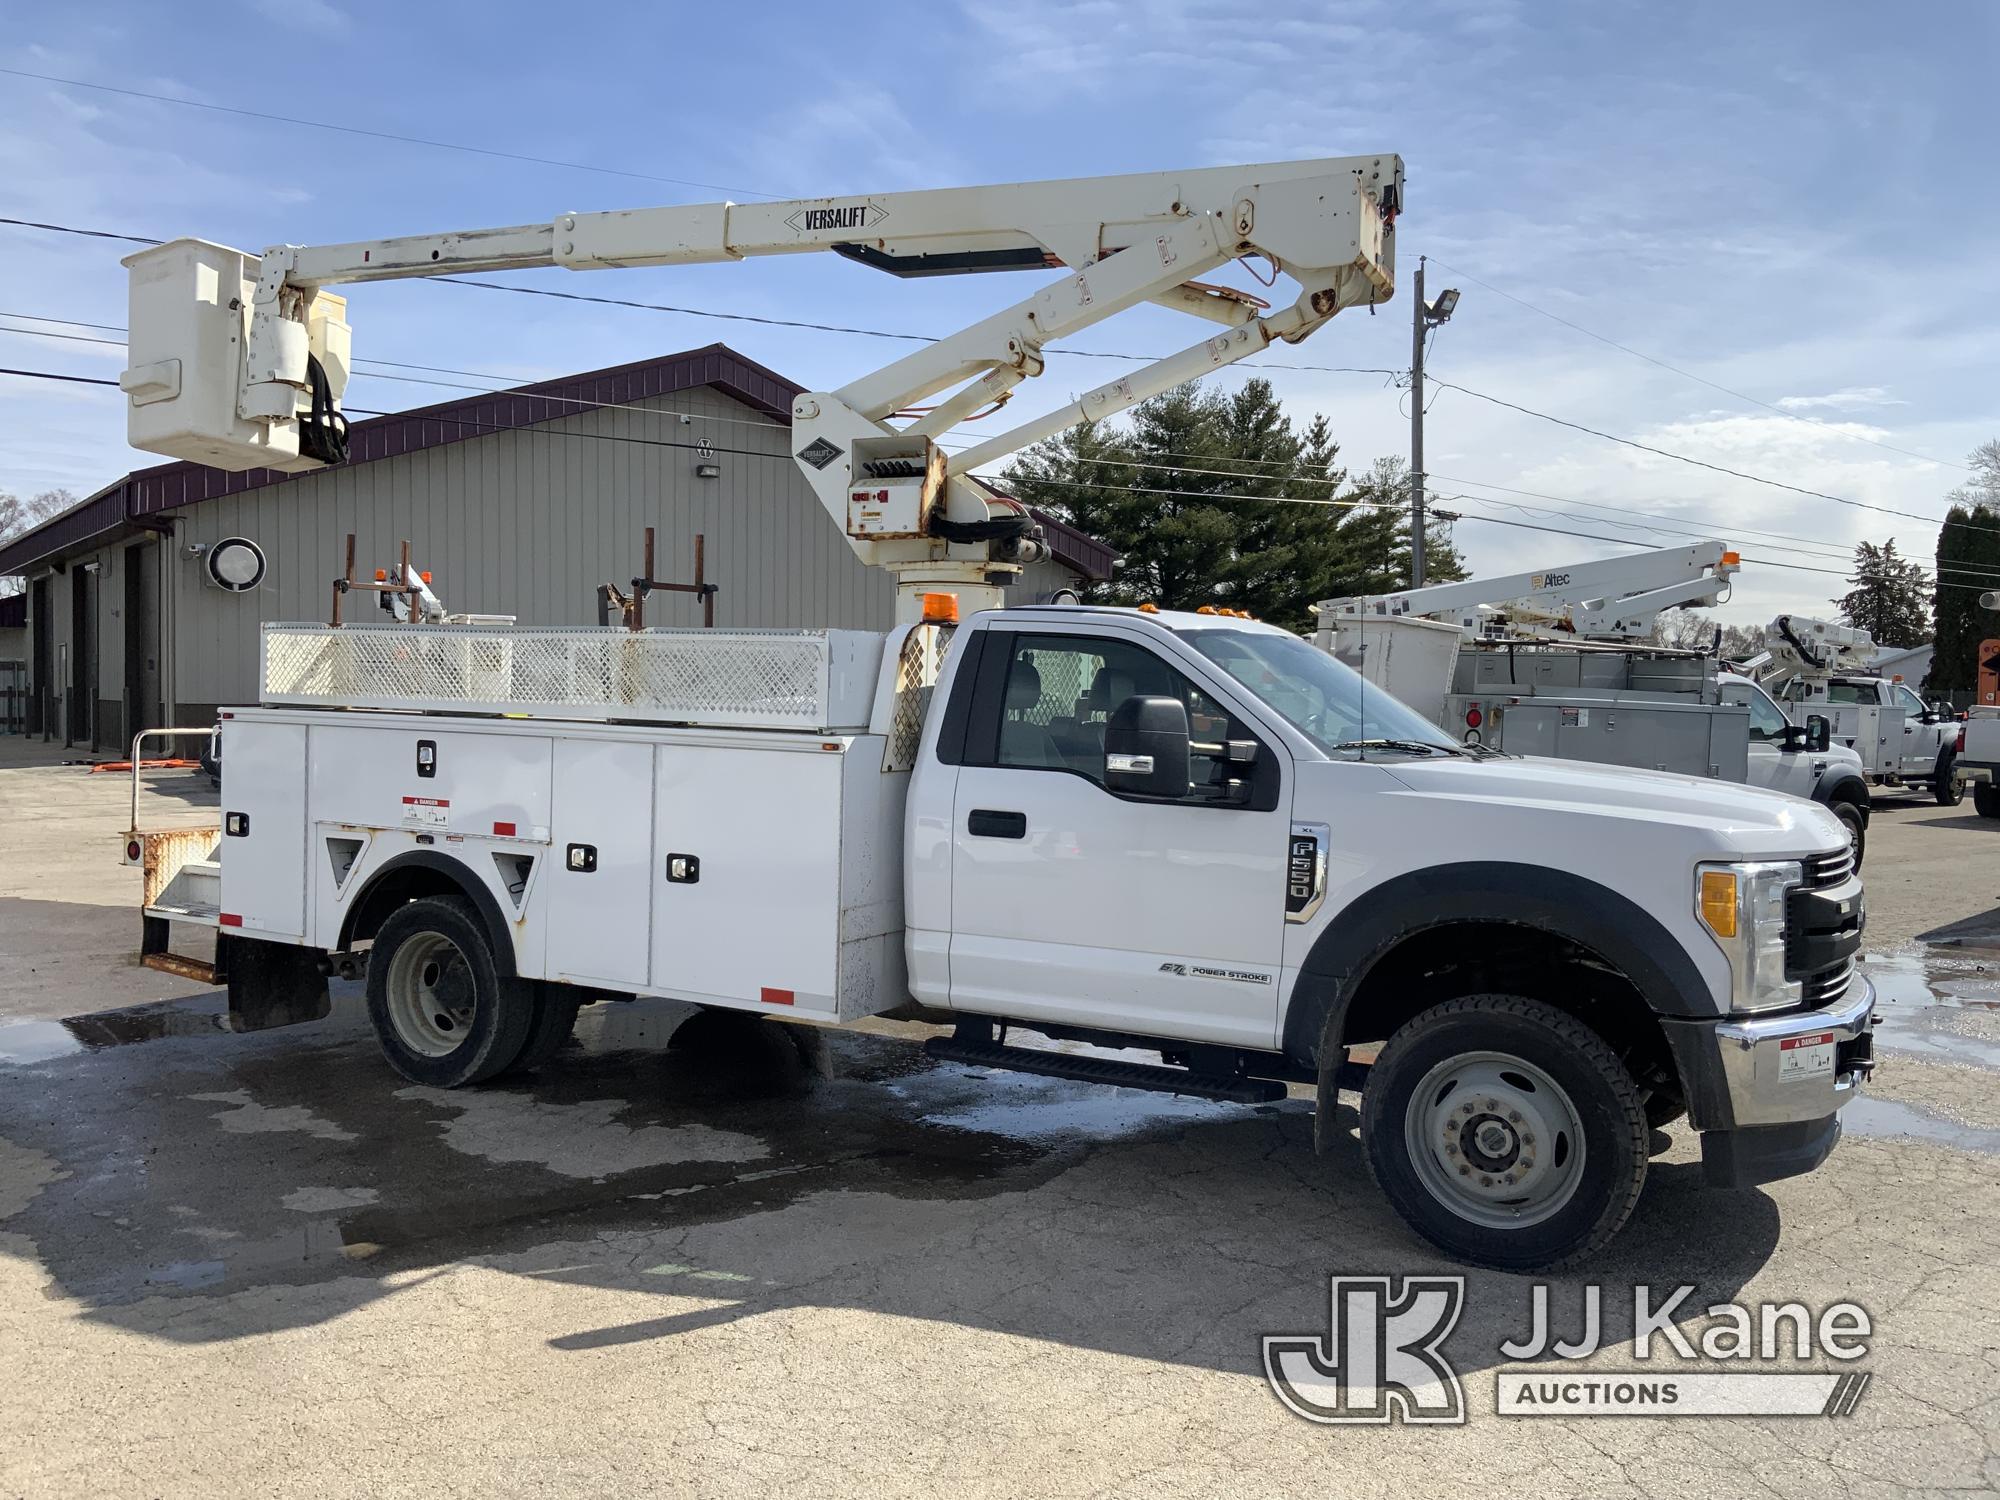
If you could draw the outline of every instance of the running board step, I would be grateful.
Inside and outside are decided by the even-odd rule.
[[[964,1040],[954,1037],[931,1037],[922,1049],[931,1058],[1010,1071],[1245,1104],[1273,1102],[1287,1097],[1286,1085],[1280,1081],[1231,1076],[1194,1074],[1184,1069],[1018,1047],[993,1042]]]

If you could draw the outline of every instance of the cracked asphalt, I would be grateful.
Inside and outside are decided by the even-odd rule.
[[[1634,1219],[1600,1262],[1550,1284],[1559,1330],[1574,1332],[1585,1282],[1603,1286],[1606,1347],[1563,1373],[1633,1369],[1631,1287],[1696,1285],[1678,1321],[1697,1334],[1711,1302],[1858,1301],[1874,1316],[1865,1399],[1845,1419],[1498,1418],[1493,1407],[1500,1342],[1529,1328],[1529,1281],[1475,1272],[1447,1352],[1465,1383],[1471,1417],[1463,1427],[1317,1427],[1285,1412],[1260,1373],[1261,1336],[1326,1331],[1329,1275],[1456,1273],[1402,1228],[1367,1179],[1346,1098],[1333,1152],[1314,1157],[1309,1100],[1240,1108],[931,1064],[915,1049],[923,1030],[886,1023],[851,1032],[693,1023],[671,1004],[591,1007],[572,1046],[534,1077],[453,1093],[411,1087],[381,1063],[350,984],[327,1021],[245,1037],[226,1032],[217,993],[136,967],[136,875],[115,863],[124,784],[70,768],[9,762],[0,773],[0,1410],[0,1496],[601,1494],[1143,1495],[1321,1491],[1346,1496],[1947,1495],[1999,1490],[2000,1101],[2000,934],[2000,825],[1913,802],[1884,803],[1870,836],[1870,969],[1882,991],[1884,1066],[1831,1162],[1815,1175],[1736,1195],[1703,1190],[1693,1137],[1669,1131]],[[147,820],[207,817],[213,803],[187,778],[161,778]],[[1918,935],[1956,922],[1970,943],[1920,946]]]

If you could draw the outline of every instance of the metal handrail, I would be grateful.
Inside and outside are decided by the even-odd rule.
[[[159,728],[142,730],[133,739],[130,755],[131,775],[130,820],[127,833],[137,833],[137,809],[139,797],[142,759],[140,751],[142,743],[149,737],[162,738],[211,735],[215,730],[212,725],[204,728]]]

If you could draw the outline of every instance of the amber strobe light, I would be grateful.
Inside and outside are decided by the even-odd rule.
[[[922,596],[922,622],[927,623],[957,623],[959,618],[958,597],[948,593],[927,593]]]

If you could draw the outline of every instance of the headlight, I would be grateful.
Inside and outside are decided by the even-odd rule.
[[[1802,870],[1798,861],[1703,864],[1697,870],[1695,905],[1697,915],[1728,958],[1732,977],[1731,1012],[1748,1012],[1784,1008],[1801,1003],[1801,984],[1785,978],[1785,923],[1787,894],[1802,883]]]

